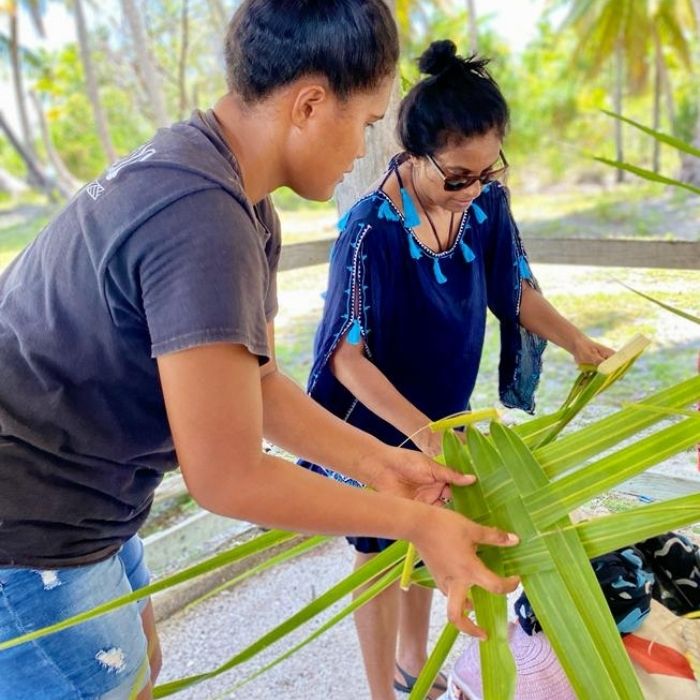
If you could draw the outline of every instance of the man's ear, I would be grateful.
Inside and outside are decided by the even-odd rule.
[[[291,114],[291,121],[296,127],[303,128],[312,119],[318,114],[319,110],[326,106],[330,97],[329,89],[317,83],[308,83],[299,87],[293,100]]]

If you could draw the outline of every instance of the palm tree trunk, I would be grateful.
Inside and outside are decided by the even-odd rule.
[[[615,65],[614,90],[613,99],[613,110],[618,114],[622,114],[623,104],[624,63],[623,45],[621,41],[617,42],[614,59]],[[622,122],[618,119],[615,120],[614,130],[616,154],[616,160],[622,162],[624,159],[623,136]],[[616,169],[616,182],[621,184],[624,180],[624,171],[620,169]]]
[[[0,133],[4,133],[7,140],[25,164],[29,175],[27,179],[33,186],[37,186],[47,193],[52,201],[56,200],[51,183],[42,170],[40,165],[33,154],[28,151],[14,133],[7,121],[5,120],[4,115],[0,111]]]
[[[181,118],[185,117],[188,110],[188,103],[186,77],[189,41],[189,9],[188,0],[182,0],[181,27],[181,40],[179,62],[179,73],[178,77],[179,91],[179,113]]]
[[[391,100],[384,118],[368,133],[366,155],[355,163],[353,170],[337,188],[335,194],[335,198],[339,213],[344,213],[368,188],[384,171],[390,157],[398,151],[398,145],[395,139],[394,131],[400,98],[398,79],[395,79]],[[390,7],[395,13],[395,0],[385,0]]]
[[[676,116],[675,101],[669,73],[666,65],[663,60],[660,65],[661,71],[662,88],[666,107],[667,116],[673,132],[675,133],[676,127]]]
[[[143,19],[133,0],[121,0],[122,8],[130,28],[136,54],[145,82],[149,99],[151,103],[155,122],[157,126],[167,126],[170,122],[168,116],[165,98],[154,57],[150,47],[150,39],[147,34]]]
[[[14,90],[23,145],[32,156],[36,157],[27,111],[26,98],[23,81],[22,62],[21,64],[18,31],[18,20],[17,13],[10,11],[9,19],[10,27],[9,43],[12,81]]]
[[[679,175],[679,179],[687,183],[695,185],[700,185],[700,159],[687,154],[681,154],[681,166]],[[697,46],[700,41],[700,0],[692,0],[692,5],[695,22],[695,45]],[[694,129],[694,133],[692,143],[696,148],[700,148],[700,110],[698,110],[698,115]]]
[[[655,27],[653,31],[654,47],[654,58],[655,62],[654,69],[653,115],[652,124],[652,128],[658,131],[660,127],[661,102],[663,59],[662,49],[658,32]],[[656,139],[652,139],[653,148],[652,157],[652,169],[654,173],[660,172],[660,142]]]
[[[475,55],[478,51],[478,32],[476,6],[476,0],[467,0],[468,21],[470,48],[470,52]]]
[[[108,161],[112,162],[116,160],[117,156],[110,137],[106,117],[103,110],[99,95],[99,90],[91,55],[87,28],[82,0],[74,0],[74,7],[76,26],[76,30],[81,58],[85,75],[87,93],[91,104],[99,138]]]
[[[57,175],[57,184],[62,195],[68,198],[80,187],[80,182],[73,176],[57,151],[51,138],[43,108],[39,98],[35,92],[31,92],[30,96],[35,108],[45,149],[49,159]]]
[[[208,4],[213,20],[218,26],[221,32],[223,33],[230,19],[221,0],[208,0]]]
[[[0,191],[8,194],[12,197],[20,195],[28,191],[28,187],[26,183],[20,180],[5,170],[0,167]]]

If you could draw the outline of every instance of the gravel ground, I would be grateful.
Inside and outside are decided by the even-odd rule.
[[[164,659],[160,682],[211,669],[279,623],[284,617],[308,603],[351,571],[352,552],[342,539],[336,539],[300,559],[258,576],[254,580],[178,614],[159,626]],[[360,700],[369,697],[352,619],[348,617],[305,648],[259,678],[235,692],[229,689],[304,637],[300,632],[289,636],[289,641],[279,643],[250,662],[221,676],[176,695],[183,700],[211,700],[218,698],[309,700],[332,698],[339,700]],[[445,621],[445,599],[438,591],[433,604],[431,627],[431,644],[436,640]],[[308,633],[319,624],[313,622],[303,629]]]

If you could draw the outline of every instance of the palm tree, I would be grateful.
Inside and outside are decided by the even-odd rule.
[[[654,61],[653,119],[652,128],[657,131],[660,127],[661,104],[662,92],[666,92],[670,124],[673,124],[674,118],[673,97],[668,72],[663,53],[664,46],[670,46],[676,55],[681,59],[688,69],[691,65],[689,44],[683,32],[683,25],[692,14],[692,8],[687,5],[683,9],[683,3],[679,3],[674,0],[657,0],[652,6],[652,13],[650,17],[650,27],[652,36]],[[654,139],[653,144],[653,172],[659,172],[660,142]]]
[[[27,179],[30,184],[43,190],[53,202],[55,199],[54,188],[52,183],[43,171],[35,156],[28,151],[14,133],[10,125],[0,110],[0,132],[7,140],[23,161],[26,167],[28,174]]]
[[[19,40],[19,21],[20,9],[26,10],[37,33],[43,37],[44,31],[42,16],[46,8],[46,0],[10,0],[5,5],[4,10],[7,14],[9,22],[9,33],[6,40],[2,42],[6,46],[10,61],[12,82],[14,90],[23,145],[29,155],[36,157],[28,114],[26,93],[24,87],[23,64],[23,55],[26,56],[26,52],[21,48]]]
[[[475,55],[478,51],[478,32],[476,6],[476,0],[467,0],[467,8],[470,43],[470,52]]]
[[[37,119],[40,130],[45,152],[55,172],[56,185],[63,197],[68,198],[74,194],[80,186],[80,182],[70,171],[55,146],[49,130],[45,113],[40,97],[36,92],[32,91],[29,95],[34,106]]]
[[[91,53],[90,43],[84,9],[83,0],[73,0],[72,4],[76,26],[76,31],[81,59],[84,70],[87,94],[92,107],[93,114],[100,142],[107,158],[112,163],[117,157],[109,132],[107,120],[100,100],[98,83]]]
[[[389,158],[398,150],[394,134],[394,127],[400,97],[399,92],[398,80],[395,80],[394,89],[389,107],[383,120],[375,125],[367,139],[367,152],[364,158],[356,162],[352,171],[336,189],[335,197],[339,213],[343,213],[358,199],[385,168]],[[394,13],[401,27],[401,12],[405,11],[409,3],[404,0],[384,0]]]
[[[170,120],[167,113],[166,102],[161,80],[158,75],[158,68],[150,46],[150,40],[141,14],[133,0],[121,0],[122,9],[130,29],[140,70],[143,76],[149,101],[152,108],[155,122],[157,126],[165,126],[169,124]]]
[[[671,0],[558,0],[550,4],[556,7],[569,7],[569,12],[561,28],[571,28],[580,36],[574,56],[589,60],[585,75],[591,77],[600,73],[604,66],[612,60],[614,65],[613,109],[617,114],[623,111],[623,94],[626,87],[633,93],[641,91],[647,83],[649,75],[647,58],[653,50],[655,71],[654,90],[654,119],[660,119],[660,98],[665,72],[663,47],[668,45],[686,65],[690,65],[690,51],[683,30],[688,14],[688,3]],[[619,161],[624,160],[621,122],[617,122],[615,133],[616,155]],[[623,171],[618,171],[618,181],[623,180]]]
[[[181,33],[178,72],[179,102],[179,114],[180,118],[185,118],[188,107],[187,84],[187,64],[189,45],[189,4],[188,0],[182,0],[181,17]]]
[[[681,159],[681,167],[679,176],[682,181],[692,185],[700,185],[700,163],[698,159],[686,154],[682,154]],[[695,44],[696,48],[700,42],[700,0],[690,0],[691,7],[694,23]],[[700,111],[699,111],[693,134],[692,145],[696,147],[700,147]]]
[[[208,5],[213,19],[222,33],[230,18],[230,13],[227,13],[222,0],[208,0]]]

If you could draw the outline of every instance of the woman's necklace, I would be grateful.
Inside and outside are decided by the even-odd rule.
[[[447,239],[447,243],[444,250],[434,222],[420,196],[416,187],[413,165],[411,163],[411,181],[414,192],[419,203],[425,214],[436,241],[437,245],[437,252],[440,253],[449,249],[451,242],[452,234],[454,223],[454,212],[451,212]]]

